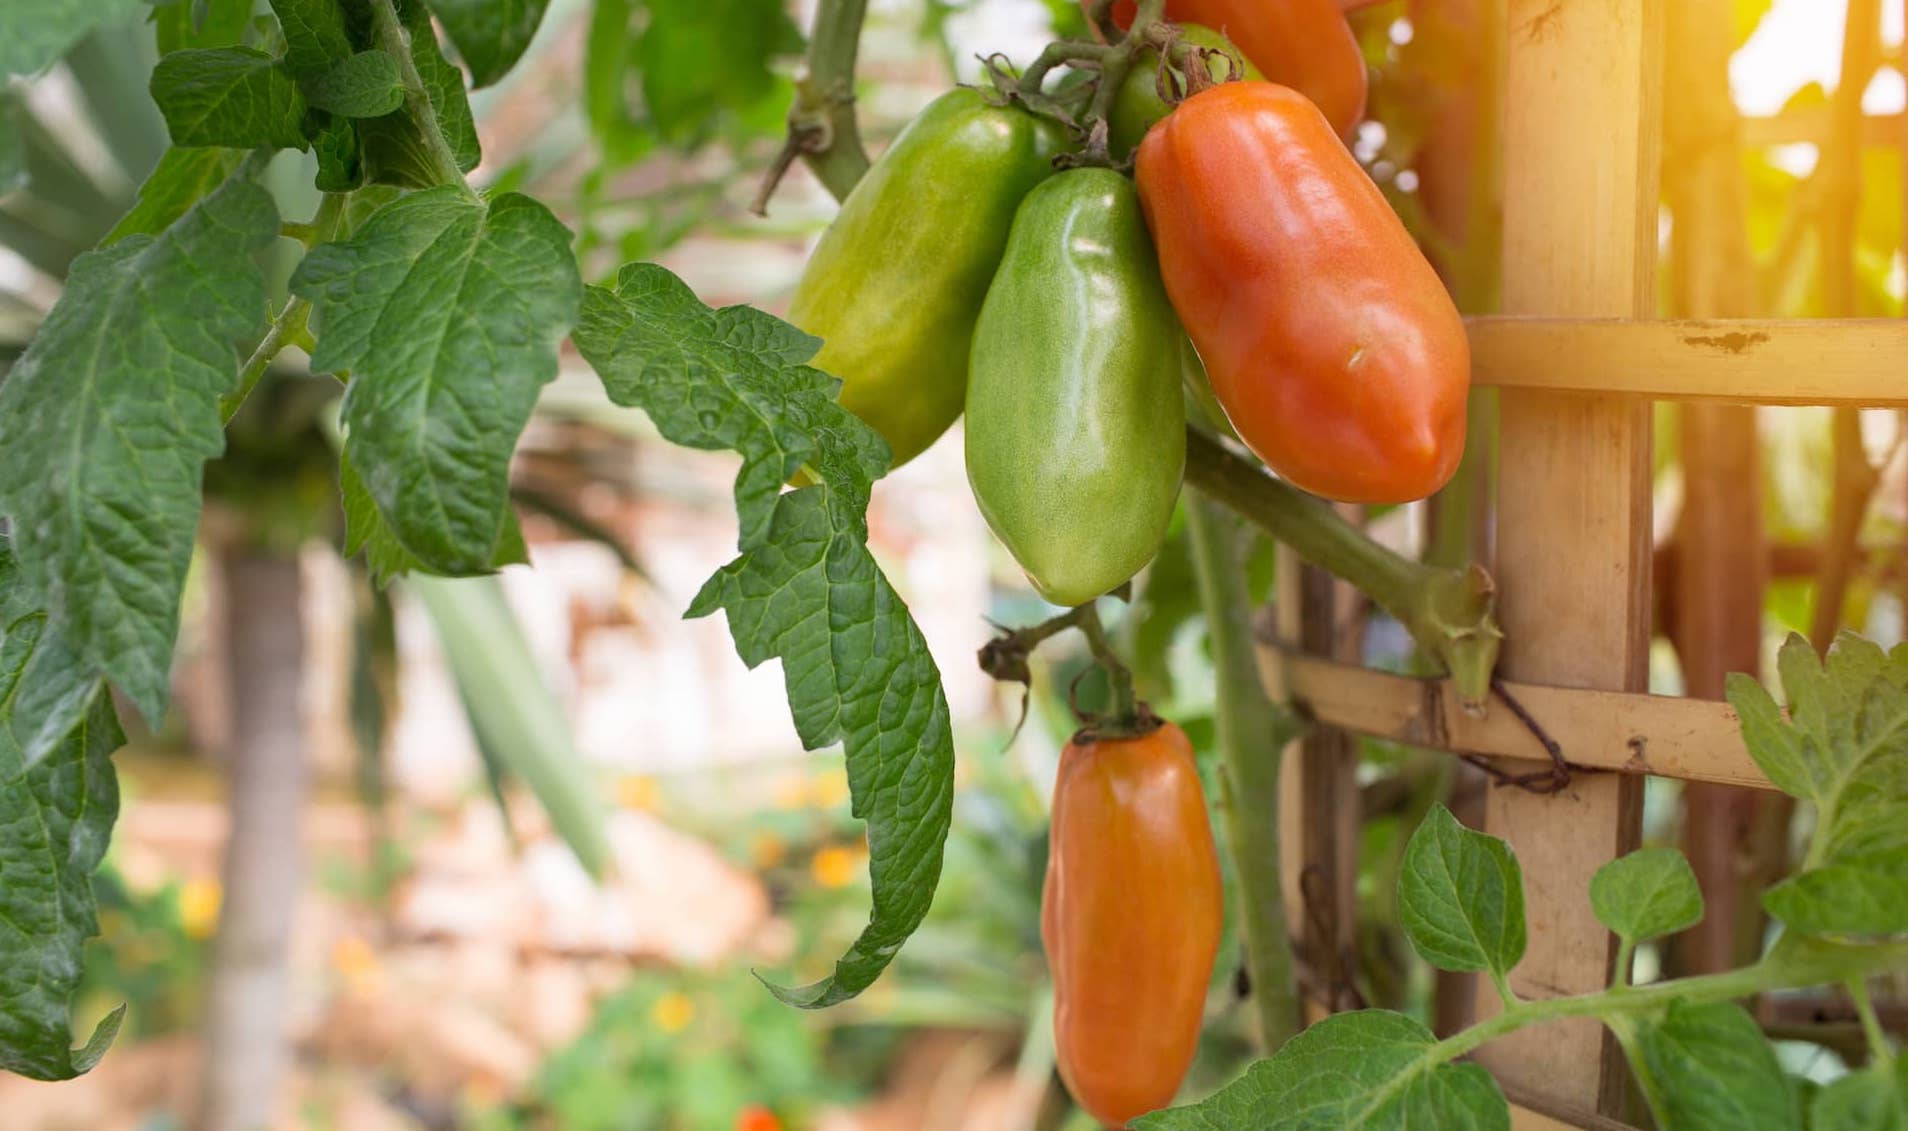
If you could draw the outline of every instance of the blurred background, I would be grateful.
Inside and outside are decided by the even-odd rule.
[[[735,552],[729,460],[668,446],[637,413],[613,408],[573,353],[524,439],[512,487],[535,567],[475,581],[412,580],[381,590],[342,550],[333,450],[337,383],[308,377],[294,349],[232,427],[227,455],[212,468],[169,716],[118,755],[125,806],[100,886],[102,936],[91,947],[78,1031],[121,1001],[132,1007],[118,1046],[90,1076],[56,1086],[0,1077],[0,1122],[19,1131],[187,1129],[206,1089],[267,1089],[282,1128],[501,1131],[874,1131],[1086,1127],[1054,1085],[1037,921],[1048,787],[1071,722],[1064,689],[1086,661],[1064,637],[1042,651],[1025,728],[1019,687],[995,688],[972,660],[991,628],[1047,616],[968,500],[958,429],[879,487],[870,516],[874,548],[935,649],[956,721],[959,792],[946,872],[931,916],[884,978],[858,1000],[818,1014],[782,1008],[757,982],[813,979],[866,922],[866,853],[838,754],[801,751],[774,666],[746,671],[720,622],[679,619],[704,578]],[[506,81],[473,96],[486,156],[473,181],[534,192],[576,232],[589,278],[650,258],[681,274],[707,302],[781,307],[834,204],[798,166],[760,219],[747,206],[780,143],[809,11],[773,0],[553,0],[535,47]],[[1843,0],[1665,0],[1672,22],[1706,20],[1719,69],[1667,75],[1663,313],[1900,316],[1904,278],[1902,4],[1854,1],[1880,39],[1845,43]],[[1752,581],[1748,667],[1786,633],[1846,622],[1889,644],[1901,638],[1908,579],[1908,433],[1896,413],[1742,409],[1751,471],[1731,484],[1735,533],[1703,534],[1706,559]],[[0,368],[17,355],[57,296],[67,265],[109,230],[167,146],[145,88],[158,37],[178,29],[177,2],[90,36],[50,73],[0,91],[25,175],[0,178]],[[1387,0],[1353,16],[1374,73],[1373,115],[1356,147],[1471,313],[1496,304],[1490,53],[1502,18],[1486,0]],[[984,52],[1029,60],[1049,38],[1083,27],[1069,0],[874,0],[861,56],[863,130],[876,146],[952,81],[975,81]],[[1390,899],[1398,848],[1430,800],[1480,788],[1449,760],[1369,743],[1361,750],[1367,819],[1359,885],[1363,948],[1342,976],[1363,999],[1435,1015],[1440,994],[1399,938]],[[1118,624],[1148,699],[1208,747],[1211,683],[1183,540],[1175,534]],[[1654,689],[1705,692],[1689,665],[1677,570],[1695,570],[1679,531],[1714,464],[1687,461],[1691,422],[1662,407],[1656,458],[1659,636]],[[1220,963],[1192,1095],[1223,1082],[1249,1055],[1230,964]],[[1825,1078],[1842,1070],[1833,1024],[1799,1007],[1773,1021],[1793,1069]],[[1417,506],[1364,516],[1376,535],[1412,551],[1489,540]],[[1649,836],[1674,843],[1698,822],[1674,782],[1651,781]],[[270,176],[288,217],[312,211],[308,156],[283,153]],[[1367,659],[1404,666],[1408,644],[1394,626],[1370,624]],[[1701,970],[1741,937],[1657,955],[1664,969]],[[1691,281],[1721,272],[1734,282],[1721,310]],[[254,1059],[204,1056],[207,1040],[246,1044]],[[1828,143],[1852,119],[1856,143]]]

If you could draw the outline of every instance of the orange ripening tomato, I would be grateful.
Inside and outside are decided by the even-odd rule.
[[[1223,887],[1202,789],[1189,741],[1181,729],[1168,722],[1140,737],[1077,739],[1063,750],[1053,799],[1049,857],[1042,903],[1042,936],[1055,988],[1054,1026],[1058,1066],[1069,1091],[1086,1111],[1112,1128],[1170,1104],[1195,1053],[1208,984],[1221,935]]]
[[[1223,83],[1190,97],[1146,136],[1137,156],[1136,177],[1169,297],[1205,366],[1215,394],[1240,438],[1277,473],[1306,491],[1349,503],[1399,503],[1424,498],[1449,480],[1463,452],[1470,362],[1464,324],[1441,282],[1383,196],[1306,98],[1270,82]]]
[[[1340,137],[1350,139],[1365,112],[1368,78],[1362,51],[1337,0],[1167,0],[1167,19],[1213,28],[1228,38],[1269,80],[1294,88],[1317,104]],[[1137,10],[1133,0],[1117,0],[1113,18],[1121,29],[1129,26]],[[1081,0],[1089,10],[1092,0]]]

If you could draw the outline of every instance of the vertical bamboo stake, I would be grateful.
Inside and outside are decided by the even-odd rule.
[[[1509,0],[1507,32],[1503,307],[1511,314],[1652,318],[1657,209],[1661,12],[1660,0]],[[1535,682],[1628,690],[1645,689],[1648,641],[1650,409],[1646,403],[1593,396],[1506,390],[1502,393],[1498,559],[1507,676]],[[1586,885],[1597,866],[1636,846],[1642,783],[1627,776],[1582,774],[1554,797],[1496,788],[1487,802],[1486,828],[1514,844],[1524,872],[1531,945],[1510,981],[1520,995],[1542,997],[1589,991],[1606,984],[1614,955],[1611,937],[1592,915]],[[1576,1109],[1620,1113],[1627,1076],[1618,1052],[1596,1023],[1531,1029],[1481,1050],[1479,1057],[1511,1090]],[[1494,993],[1480,996],[1480,1013],[1499,1011]]]
[[[1761,619],[1767,567],[1762,528],[1761,464],[1754,407],[1688,403],[1677,406],[1685,497],[1676,535],[1668,630],[1679,654],[1687,695],[1720,700],[1728,671],[1758,672],[1761,653]],[[1666,11],[1665,41],[1678,45],[1675,58],[1665,60],[1664,191],[1672,212],[1672,310],[1683,317],[1738,318],[1756,314],[1755,269],[1747,220],[1747,183],[1740,157],[1740,121],[1730,97],[1728,67],[1736,36],[1732,0],[1679,0]],[[1780,853],[1783,838],[1755,838],[1758,810],[1777,800],[1746,789],[1691,782],[1684,790],[1685,848],[1705,895],[1705,920],[1676,941],[1677,966],[1682,973],[1716,972],[1752,962],[1761,948],[1763,920],[1756,894],[1774,875],[1748,888],[1771,847]]]

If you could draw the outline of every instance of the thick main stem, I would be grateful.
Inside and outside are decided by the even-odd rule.
[[[1245,588],[1240,553],[1243,526],[1235,516],[1207,498],[1186,499],[1187,530],[1215,668],[1217,744],[1224,769],[1221,813],[1240,891],[1251,993],[1264,1051],[1274,1052],[1302,1028],[1302,1016],[1291,939],[1283,905],[1279,834],[1279,780],[1283,750],[1301,729],[1295,719],[1271,700],[1261,683],[1250,630],[1251,603]]]
[[[1378,544],[1318,500],[1269,475],[1197,428],[1188,428],[1186,479],[1203,493],[1255,523],[1303,557],[1357,587],[1409,630],[1422,648],[1442,662],[1466,708],[1481,709],[1486,700],[1501,638],[1495,619],[1494,590],[1487,574],[1477,565],[1464,570],[1436,568],[1408,560]]]
[[[423,139],[434,177],[439,184],[459,186],[467,195],[474,196],[446,139],[411,52],[410,33],[400,21],[392,0],[371,0],[372,23],[379,47],[396,61],[403,87],[405,110]]]
[[[854,104],[854,82],[860,37],[868,0],[819,0],[807,54],[807,75],[799,87],[796,104],[790,114],[791,141],[797,143],[811,171],[834,197],[842,200],[871,166],[860,139]],[[806,130],[813,141],[799,139]]]

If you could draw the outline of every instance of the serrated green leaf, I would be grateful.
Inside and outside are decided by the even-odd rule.
[[[1590,885],[1590,900],[1597,919],[1623,939],[1634,943],[1681,931],[1700,922],[1704,911],[1702,895],[1691,867],[1680,851],[1671,848],[1637,850],[1604,865],[1593,875]]]
[[[193,206],[217,189],[237,166],[239,158],[235,151],[214,147],[200,148],[169,148],[141,186],[134,206],[101,241],[102,247],[111,245],[128,236],[139,234],[155,235],[171,226]]]
[[[12,74],[29,75],[37,73],[57,60],[94,28],[126,18],[138,9],[140,0],[8,0],[0,5],[0,79]]]
[[[1679,1131],[1801,1131],[1800,1107],[1793,1088],[1758,1024],[1739,1006],[1726,1002],[1695,1004],[1673,1002],[1662,1016],[1639,1024],[1634,1041],[1641,1064],[1632,1061],[1661,1126]]]
[[[333,117],[314,135],[312,147],[317,164],[314,184],[320,191],[334,193],[354,192],[364,185],[366,174],[357,129],[350,119]]]
[[[392,532],[351,463],[347,452],[340,455],[340,486],[347,527],[345,552],[348,557],[362,552],[374,580],[381,586],[393,578],[424,570],[423,565],[407,551]],[[493,569],[528,562],[528,552],[517,517],[509,511],[491,563]]]
[[[270,0],[286,40],[285,63],[299,79],[312,78],[323,74],[355,53],[344,13],[337,0]]]
[[[687,149],[711,138],[724,118],[745,115],[777,91],[777,77],[771,65],[776,58],[798,52],[803,42],[780,0],[648,0],[647,25],[634,50],[645,103],[657,132],[671,144]]]
[[[745,307],[709,309],[676,277],[654,264],[624,267],[614,289],[589,288],[574,339],[616,403],[644,409],[665,437],[687,447],[741,452],[744,462],[734,485],[741,555],[711,578],[689,608],[690,617],[723,611],[742,660],[752,667],[779,656],[798,735],[809,750],[843,742],[855,815],[867,821],[874,909],[868,926],[828,977],[800,989],[772,988],[783,1001],[812,1009],[849,999],[871,984],[924,917],[939,875],[952,809],[953,748],[948,710],[939,675],[920,631],[868,551],[865,514],[873,482],[885,472],[891,453],[878,434],[836,403],[837,380],[806,365],[820,342],[767,314]],[[784,493],[787,478],[806,465],[819,482]]]
[[[271,56],[249,47],[181,50],[163,58],[154,70],[149,90],[164,117],[174,146],[199,146],[303,148],[307,142],[302,128],[307,105],[289,70]]]
[[[315,247],[294,274],[290,287],[314,303],[320,329],[313,368],[352,375],[342,408],[347,454],[392,532],[408,553],[431,572],[455,577],[490,572],[506,525],[509,460],[542,386],[556,377],[558,343],[576,320],[581,288],[568,231],[541,204],[523,195],[503,194],[486,203],[455,186],[406,195],[373,214],[347,241]]]
[[[1802,637],[1792,634],[1779,653],[1778,664],[1791,712],[1786,721],[1766,690],[1748,677],[1732,676],[1728,688],[1750,754],[1779,788],[1816,806],[1816,828],[1801,872],[1764,893],[1764,906],[1791,929],[1809,935],[1884,935],[1908,933],[1908,645],[1888,652],[1850,632],[1839,636],[1824,663]]]
[[[1382,1131],[1435,1127],[1443,1131],[1509,1131],[1509,1105],[1488,1073],[1478,1065],[1430,1064],[1424,1056],[1436,1043],[1433,1033],[1411,1017],[1381,1009],[1334,1014],[1289,1040],[1273,1057],[1255,1063],[1244,1076],[1201,1103],[1146,1115],[1134,1123],[1136,1131],[1319,1131],[1347,1128]]]
[[[1879,1064],[1847,1075],[1825,1087],[1814,1096],[1808,1107],[1810,1131],[1908,1131],[1908,1056],[1899,1056],[1894,1064]]]
[[[1442,969],[1457,971],[1488,970],[1501,977],[1517,965],[1527,944],[1520,866],[1506,842],[1465,827],[1440,803],[1426,816],[1407,846],[1400,876],[1400,918],[1409,939],[1423,959]]]
[[[103,857],[117,808],[117,788],[109,755],[123,743],[109,696],[101,693],[96,673],[83,678],[89,689],[73,703],[72,651],[20,581],[5,539],[0,538],[0,873],[7,881],[0,885],[0,1068],[40,1080],[62,1080],[84,1073],[96,1063],[117,1032],[124,1007],[107,1016],[81,1050],[72,1049],[68,1002],[79,983],[84,942],[98,931],[90,878]],[[23,712],[43,710],[49,699],[67,700],[64,728],[35,758],[16,739],[43,729],[48,717],[22,717]]]
[[[471,70],[475,86],[482,87],[498,81],[517,63],[532,40],[544,15],[548,0],[427,0],[463,61]]]
[[[182,587],[197,527],[203,464],[224,449],[218,399],[235,387],[239,360],[233,343],[262,332],[266,299],[263,279],[252,256],[277,235],[278,217],[270,195],[253,183],[230,182],[158,236],[136,235],[75,259],[63,294],[0,390],[0,512],[13,517],[24,574],[83,657],[114,680],[152,721],[164,711]]]
[[[410,38],[410,50],[439,126],[461,171],[469,172],[482,158],[462,71],[443,58],[429,14],[420,0],[400,0],[399,11]],[[376,182],[427,189],[438,184],[432,165],[424,155],[423,140],[408,113],[358,121],[358,131],[368,176]]]
[[[310,105],[349,118],[372,118],[396,112],[403,103],[403,87],[397,61],[391,55],[379,50],[368,50],[348,57],[305,85],[305,92]]]
[[[104,685],[100,671],[79,654],[60,631],[46,627],[47,616],[23,576],[8,537],[0,534],[0,641],[0,675],[11,682],[8,698],[0,702],[8,734],[0,737],[0,745],[10,745],[30,767],[39,761],[79,723]]]

